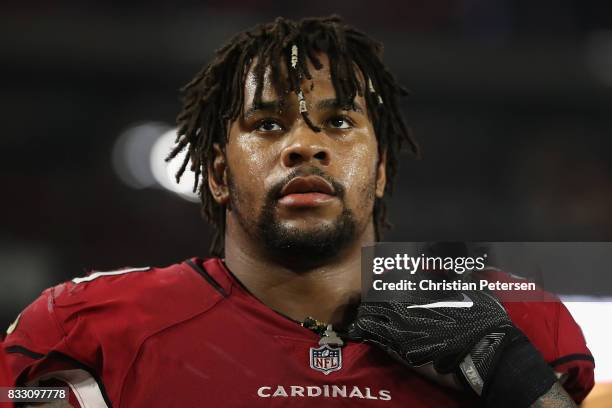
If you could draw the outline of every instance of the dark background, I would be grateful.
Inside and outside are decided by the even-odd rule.
[[[206,63],[214,50],[238,31],[281,15],[291,18],[335,13],[386,44],[385,61],[413,94],[404,103],[406,116],[423,148],[424,158],[415,162],[408,153],[402,157],[402,168],[391,204],[391,217],[396,227],[385,240],[410,241],[439,239],[577,241],[612,240],[612,139],[612,2],[554,0],[431,0],[391,2],[333,1],[294,1],[281,3],[269,1],[57,1],[4,2],[0,14],[0,109],[2,120],[1,152],[2,220],[0,235],[0,327],[4,327],[46,287],[80,274],[87,268],[110,269],[121,266],[164,265],[207,252],[209,229],[199,216],[199,206],[160,188],[134,189],[122,183],[110,165],[114,142],[125,129],[148,120],[172,125],[180,107],[178,90]]]

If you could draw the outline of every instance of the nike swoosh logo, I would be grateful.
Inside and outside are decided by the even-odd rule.
[[[428,304],[422,305],[411,305],[406,308],[424,308],[428,309],[439,308],[471,308],[474,303],[466,294],[462,293],[463,299],[459,301],[446,301],[436,302]]]

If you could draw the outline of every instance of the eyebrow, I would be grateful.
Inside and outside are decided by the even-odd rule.
[[[352,105],[346,106],[342,106],[338,100],[339,99],[331,98],[330,99],[326,99],[319,101],[315,104],[315,109],[320,110],[332,110],[330,109],[339,110],[352,110],[359,113],[363,114],[364,111],[359,103],[355,101],[353,101]]]
[[[253,116],[259,112],[275,112],[275,113],[280,111],[281,105],[279,101],[263,101],[258,104],[253,104],[246,109],[244,113],[244,119],[248,119]]]
[[[328,99],[321,100],[315,103],[314,108],[319,111],[328,110],[351,110],[363,114],[364,110],[358,102],[354,101],[352,105],[348,107],[342,106],[337,98],[330,98]],[[281,105],[279,101],[275,100],[276,101],[263,101],[258,104],[253,104],[246,109],[244,113],[244,119],[248,119],[256,114],[260,112],[274,112],[276,113],[280,111]]]

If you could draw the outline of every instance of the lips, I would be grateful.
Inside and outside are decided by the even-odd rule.
[[[304,177],[296,177],[284,186],[280,193],[279,204],[287,208],[319,207],[334,201],[336,193],[332,185],[324,179],[318,176],[308,176]]]
[[[319,193],[329,195],[335,195],[335,191],[331,184],[324,179],[318,176],[309,176],[303,177],[296,177],[284,186],[280,193],[281,197],[294,194]]]

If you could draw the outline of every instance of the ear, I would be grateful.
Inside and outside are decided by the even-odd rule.
[[[215,201],[221,205],[226,205],[229,200],[229,190],[227,180],[227,163],[224,151],[218,143],[213,143],[213,159],[207,164],[208,180],[208,187]]]
[[[377,167],[376,188],[375,194],[377,198],[381,199],[384,195],[386,184],[386,172],[387,156],[387,152],[385,149],[380,155]]]

